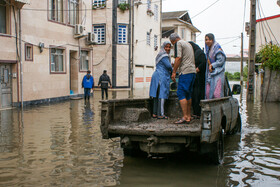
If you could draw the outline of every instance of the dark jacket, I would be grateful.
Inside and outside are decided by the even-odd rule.
[[[108,84],[110,84],[111,87],[111,83],[110,78],[107,74],[102,74],[99,79],[98,86],[101,84],[101,88],[108,88]]]

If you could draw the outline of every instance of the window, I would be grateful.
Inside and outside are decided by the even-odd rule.
[[[185,29],[183,29],[185,28],[181,29],[181,35],[182,39],[185,39]]]
[[[51,50],[51,72],[64,72],[64,50],[62,49],[53,48],[49,49]]]
[[[158,36],[156,35],[154,35],[154,49],[157,50],[157,49],[158,43],[157,45],[158,41]]]
[[[78,20],[79,16],[77,15],[79,15],[78,10],[79,12],[78,1],[79,0],[68,0],[69,17],[69,23],[72,25],[74,25],[78,23],[79,22]]]
[[[146,44],[149,45],[150,45],[150,32],[147,32]]]
[[[104,6],[102,7],[106,6],[106,0],[94,0],[93,2],[93,6],[100,7],[101,7]]]
[[[119,0],[119,4],[123,3],[127,3],[127,0]]]
[[[25,60],[28,61],[33,61],[33,45],[31,44],[25,44]]]
[[[52,20],[60,22],[63,22],[63,0],[49,0],[49,19]]]
[[[158,5],[156,3],[154,6],[154,17],[155,21],[158,21]]]
[[[97,43],[100,44],[105,44],[105,25],[94,25],[93,27],[93,31],[97,36]]]
[[[147,10],[151,10],[151,0],[147,0]]]
[[[127,25],[118,25],[118,44],[127,44]]]
[[[7,17],[6,10],[6,2],[4,0],[0,0],[0,33],[2,33],[6,34],[7,32],[7,25],[6,21]]]
[[[80,64],[80,71],[85,71],[89,70],[89,62],[88,58],[89,60],[88,55],[88,51],[81,51]]]

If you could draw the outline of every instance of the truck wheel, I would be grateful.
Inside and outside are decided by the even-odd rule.
[[[223,163],[224,151],[224,131],[225,130],[221,129],[219,135],[219,137],[217,141],[213,143],[213,151],[210,153],[212,158],[213,163],[219,165],[217,164],[221,164]]]
[[[141,151],[138,144],[134,143],[129,147],[127,147],[123,148],[124,155],[126,156],[130,156],[134,157],[139,155]]]
[[[238,113],[238,117],[234,128],[232,129],[231,134],[235,134],[239,132],[240,134],[242,126],[240,113]]]

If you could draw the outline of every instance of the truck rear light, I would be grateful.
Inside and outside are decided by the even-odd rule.
[[[211,112],[204,112],[203,115],[203,129],[211,129],[211,121],[212,115],[211,117]]]

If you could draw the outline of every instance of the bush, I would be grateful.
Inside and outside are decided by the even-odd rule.
[[[280,47],[276,45],[270,44],[268,44],[264,46],[263,45],[260,51],[256,54],[256,63],[262,63],[262,67],[267,67],[271,70],[280,70]]]

